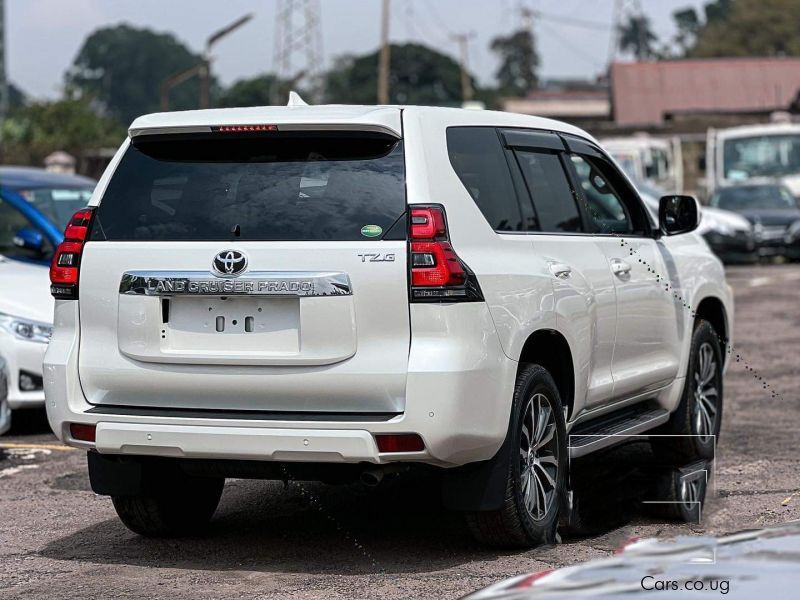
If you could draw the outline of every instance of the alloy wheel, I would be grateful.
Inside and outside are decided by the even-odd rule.
[[[523,412],[522,425],[522,434],[520,438],[520,480],[523,499],[527,511],[534,520],[543,520],[551,508],[557,493],[558,467],[558,435],[552,406],[545,394],[537,393],[530,398]]]
[[[712,345],[705,341],[699,346],[697,363],[694,375],[695,384],[694,395],[694,419],[695,431],[699,436],[701,442],[706,443],[712,438],[716,429],[717,409],[719,397],[718,380],[718,365]]]

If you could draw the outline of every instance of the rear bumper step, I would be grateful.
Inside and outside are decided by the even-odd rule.
[[[650,430],[664,423],[669,419],[670,413],[664,408],[643,408],[597,419],[597,421],[581,424],[573,429],[568,436],[568,445],[570,458],[582,457],[595,451],[604,448],[620,443],[633,436]]]
[[[216,409],[162,408],[115,405],[99,405],[85,411],[87,414],[110,415],[203,419],[216,419],[300,422],[304,421],[319,422],[386,422],[403,414],[399,412],[339,412],[299,411],[295,412],[281,411],[232,410]]]
[[[381,462],[377,445],[372,434],[364,430],[303,429],[170,425],[99,422],[97,426],[95,447],[101,454],[114,454],[187,458],[215,458],[226,459],[344,463],[349,462]]]

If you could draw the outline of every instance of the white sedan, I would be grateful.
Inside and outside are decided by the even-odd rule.
[[[5,360],[5,374],[7,381],[7,406],[12,409],[44,407],[44,394],[42,376],[42,361],[52,329],[53,299],[49,291],[48,267],[0,257],[0,279],[4,284],[0,290],[0,356]]]

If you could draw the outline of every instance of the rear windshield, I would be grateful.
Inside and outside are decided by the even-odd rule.
[[[152,136],[134,141],[121,160],[97,209],[91,239],[115,241],[212,241],[235,240],[272,241],[345,241],[381,239],[406,211],[403,143],[385,135],[338,135],[309,134],[276,134],[254,137],[234,136],[168,138]]]

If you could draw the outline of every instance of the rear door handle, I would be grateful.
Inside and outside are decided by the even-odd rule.
[[[614,274],[621,277],[630,274],[631,268],[632,268],[630,264],[620,259],[611,259],[611,269]]]
[[[552,274],[557,277],[563,279],[568,278],[571,274],[571,266],[561,263],[550,263],[549,268]]]

